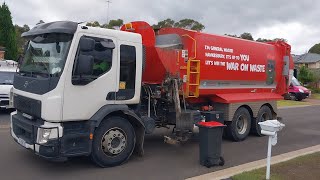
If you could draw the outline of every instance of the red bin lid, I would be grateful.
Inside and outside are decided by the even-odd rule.
[[[202,127],[209,127],[207,128],[214,127],[224,127],[225,125],[219,122],[214,121],[211,121],[207,122],[200,122],[196,125],[198,125]]]

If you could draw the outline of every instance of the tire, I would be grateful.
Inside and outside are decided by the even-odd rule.
[[[257,118],[254,118],[253,121],[251,131],[252,129],[252,133],[258,136],[264,136],[261,133],[261,128],[259,124],[257,123],[262,122],[263,122],[263,121],[272,119],[272,113],[271,109],[267,106],[265,106],[265,105],[261,107],[258,113]]]
[[[94,138],[93,140],[91,158],[94,163],[101,167],[109,167],[116,166],[122,164],[127,161],[130,157],[133,151],[135,146],[136,138],[134,129],[130,123],[125,118],[119,117],[114,116],[104,120],[96,130],[94,134]]]
[[[235,113],[233,118],[232,121],[227,124],[226,133],[227,137],[233,141],[237,141],[236,142],[245,140],[247,137],[250,131],[251,127],[251,116],[249,112],[246,108],[242,107],[240,107]]]
[[[296,94],[295,96],[295,100],[298,101],[302,101],[303,100],[302,95],[300,95]]]

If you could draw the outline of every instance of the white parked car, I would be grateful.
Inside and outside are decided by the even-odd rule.
[[[16,62],[12,60],[2,60],[4,61],[0,61],[0,109],[3,109],[1,108],[7,109],[9,104],[9,101],[10,91],[13,86],[14,73],[15,74],[17,70],[17,62]]]

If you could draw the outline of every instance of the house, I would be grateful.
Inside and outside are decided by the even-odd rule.
[[[0,61],[3,60],[4,60],[5,50],[5,48],[0,46]]]
[[[299,55],[295,55],[293,56],[295,67],[300,67],[304,66],[310,69],[320,69],[320,54],[310,53],[304,53],[306,54]]]
[[[307,67],[309,69],[313,72],[316,77],[320,77],[320,54],[310,53],[305,53],[307,54],[298,55],[294,55],[292,56],[294,60],[295,68],[298,69],[303,66]],[[309,85],[315,88],[320,88],[320,81],[318,81],[310,84]]]

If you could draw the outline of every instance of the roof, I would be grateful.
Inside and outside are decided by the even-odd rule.
[[[55,21],[57,22],[44,23],[37,26],[33,28],[29,31],[22,34],[22,37],[33,36],[41,34],[54,33],[61,33],[70,34],[74,34],[77,29],[78,25],[78,23],[69,21]]]
[[[320,54],[312,53],[305,53],[305,54],[293,56],[294,62],[294,63],[298,64],[302,64],[302,63],[304,64],[315,63],[320,61]]]
[[[6,50],[5,47],[0,46],[0,51],[5,51]]]

